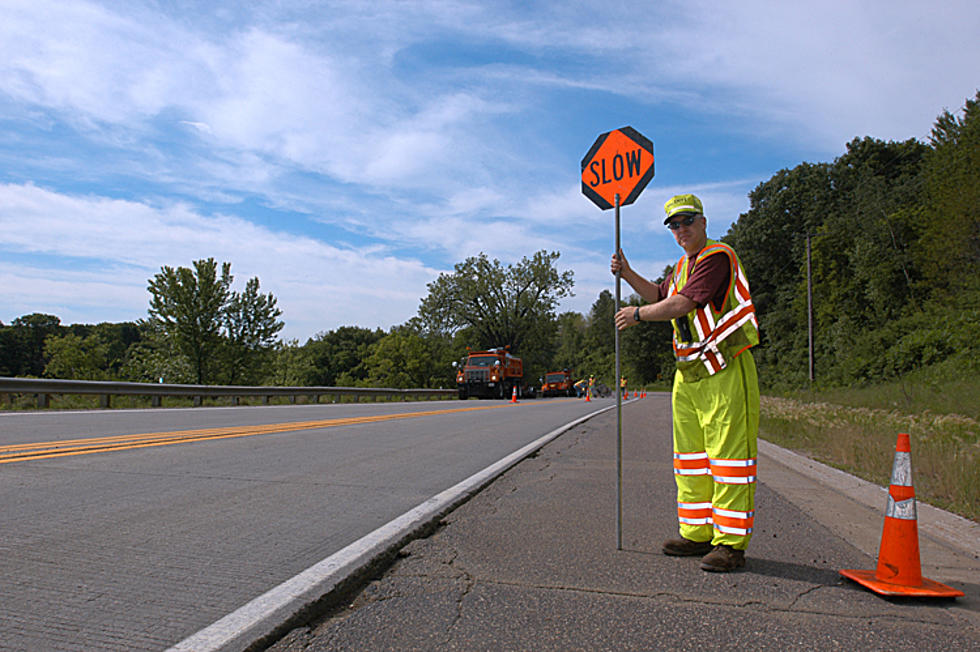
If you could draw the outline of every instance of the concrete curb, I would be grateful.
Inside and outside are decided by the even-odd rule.
[[[821,484],[834,489],[861,504],[884,513],[887,500],[887,488],[879,486],[766,441],[758,439],[758,449],[760,453],[766,455]],[[917,519],[923,531],[968,554],[980,558],[980,524],[917,500]]]

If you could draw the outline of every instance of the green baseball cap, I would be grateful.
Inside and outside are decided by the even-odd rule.
[[[680,214],[694,214],[703,215],[703,208],[702,203],[698,197],[693,194],[680,194],[672,197],[665,203],[664,208],[666,215],[664,222],[665,225],[670,221],[673,216]]]

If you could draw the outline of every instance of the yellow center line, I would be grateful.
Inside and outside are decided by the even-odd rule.
[[[338,418],[334,419],[249,426],[239,426],[108,436],[0,446],[0,464],[23,461],[89,454],[221,439],[251,436],[370,423],[401,419],[501,408],[511,404],[491,405],[383,415]]]

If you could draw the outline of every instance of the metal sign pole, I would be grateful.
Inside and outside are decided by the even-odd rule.
[[[621,373],[620,350],[620,330],[614,326],[615,336],[615,373],[614,386],[617,397],[617,550],[622,550],[622,497],[623,493],[622,448],[622,389],[620,385]],[[617,256],[621,248],[620,235],[620,196],[617,192],[614,197],[615,219],[615,253]],[[619,312],[621,297],[621,271],[617,271],[615,286],[615,303],[614,314]]]

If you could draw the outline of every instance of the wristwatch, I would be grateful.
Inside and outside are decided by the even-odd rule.
[[[636,307],[633,314],[635,322],[639,322],[641,321],[639,307]]]

